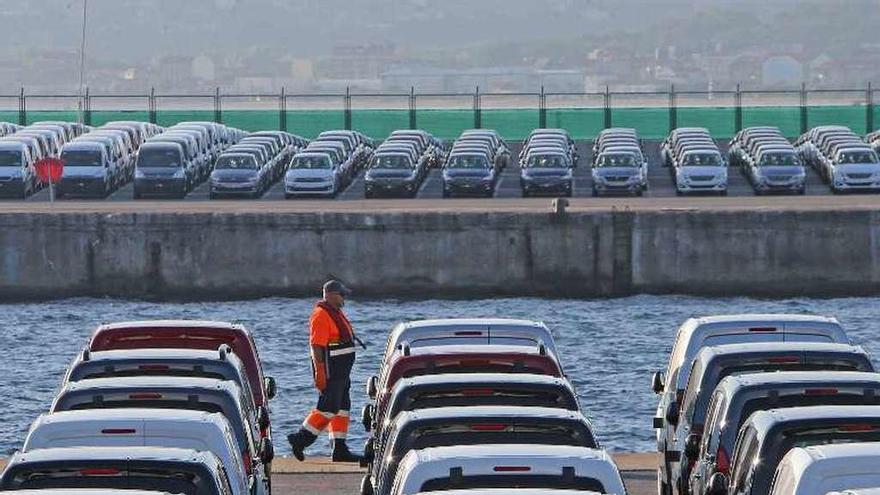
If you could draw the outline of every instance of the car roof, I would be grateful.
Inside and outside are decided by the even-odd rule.
[[[232,330],[246,330],[242,325],[228,322],[205,320],[143,320],[141,321],[128,321],[104,324],[100,325],[96,331],[125,328],[163,328],[167,327],[184,328],[220,328]]]
[[[162,376],[136,376],[129,377],[94,378],[67,383],[59,396],[66,391],[95,390],[125,388],[145,388],[178,389],[182,388],[223,390],[237,395],[239,388],[235,381],[198,377]]]
[[[15,490],[16,495],[163,495],[172,495],[166,492],[151,491],[147,490],[101,488],[87,489],[57,488],[45,489]]]
[[[774,342],[736,343],[705,347],[700,350],[696,360],[707,361],[718,357],[754,353],[793,352],[817,352],[858,353],[865,354],[864,348],[851,344],[816,342],[790,341],[788,342]]]
[[[552,420],[587,420],[580,412],[564,409],[544,407],[498,406],[492,406],[463,406],[429,408],[402,412],[397,416],[396,421],[400,424],[410,421],[425,421],[437,419],[498,418],[520,419],[527,418],[538,418]]]
[[[571,387],[570,383],[565,379],[548,375],[517,373],[450,373],[448,374],[424,375],[406,378],[399,380],[396,388],[424,386],[439,384],[446,385],[492,383],[505,384],[536,384],[557,385]]]
[[[751,415],[745,424],[752,424],[759,433],[765,433],[780,422],[798,422],[827,419],[836,420],[880,419],[880,406],[874,405],[830,405],[826,406],[816,405],[807,406],[762,410],[757,411]]]
[[[733,390],[759,386],[788,385],[795,387],[801,384],[812,384],[823,383],[828,384],[851,383],[863,383],[867,384],[874,383],[880,384],[880,373],[853,371],[812,370],[810,371],[779,371],[739,374],[727,376],[719,383],[718,387]]]
[[[448,460],[472,460],[505,459],[552,459],[567,460],[572,459],[597,460],[613,462],[607,451],[576,446],[523,444],[490,444],[488,445],[473,445],[438,447],[431,447],[417,451],[419,460],[425,462]]]
[[[0,149],[7,149],[22,150],[26,148],[26,145],[22,142],[18,141],[6,140],[0,140]]]
[[[460,354],[476,353],[483,354],[529,354],[540,355],[538,346],[518,345],[491,344],[457,345],[447,345],[417,346],[410,349],[410,356]]]
[[[100,143],[95,141],[81,141],[73,140],[66,143],[62,146],[62,152],[66,150],[75,149],[92,149],[103,150],[104,146]]]
[[[188,449],[157,447],[93,447],[74,447],[37,449],[24,453],[18,452],[9,460],[9,466],[20,463],[27,462],[75,461],[85,460],[90,461],[99,460],[148,460],[190,462],[199,462],[210,465],[212,469],[217,465],[216,456],[209,452],[199,452]]]
[[[183,147],[179,143],[169,140],[162,140],[152,141],[148,140],[139,147],[139,150],[154,148],[174,148],[182,151]]]
[[[179,360],[199,360],[222,361],[226,358],[221,358],[220,353],[216,350],[184,348],[136,348],[134,349],[118,349],[89,352],[87,359],[81,359],[84,361],[108,361],[130,359],[156,359]],[[239,360],[228,345],[226,350],[227,356],[232,357],[232,359]]]

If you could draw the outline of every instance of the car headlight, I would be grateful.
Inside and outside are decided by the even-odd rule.
[[[185,177],[185,170],[183,169],[178,169],[173,175],[172,177],[176,179],[181,179]]]
[[[134,178],[137,179],[141,179],[145,178],[145,176],[143,172],[139,169],[136,169],[134,174]]]

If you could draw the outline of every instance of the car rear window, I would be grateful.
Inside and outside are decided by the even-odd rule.
[[[105,463],[91,462],[79,465],[67,461],[62,463],[41,463],[34,467],[26,466],[15,469],[4,477],[3,490],[67,488],[71,489],[106,488],[148,490],[160,492],[190,495],[219,495],[214,483],[198,473],[193,471],[191,467],[183,463],[171,463],[161,466],[147,464],[140,466],[134,465],[127,467],[125,462]]]
[[[570,423],[552,424],[548,423],[538,424],[509,424],[499,421],[498,423],[474,422],[464,422],[455,424],[429,425],[414,429],[408,436],[406,441],[400,444],[401,452],[432,447],[460,445],[503,444],[570,445],[597,448],[596,442],[588,428]]]
[[[162,376],[208,378],[222,380],[233,380],[238,383],[238,377],[233,375],[229,376],[219,372],[206,370],[199,365],[191,366],[151,364],[129,365],[125,367],[116,366],[82,366],[75,369],[71,372],[71,381],[77,381],[87,379],[117,377]]]
[[[553,407],[576,410],[577,406],[570,393],[566,393],[561,389],[527,389],[494,385],[485,387],[460,387],[452,389],[425,391],[415,394],[398,402],[399,406],[397,411],[392,411],[393,415],[402,410],[413,410],[429,408],[456,406],[485,405],[497,405]]]
[[[138,157],[137,166],[151,168],[179,168],[182,166],[181,155],[177,150],[169,148],[165,149],[161,148],[148,148],[140,150]]]
[[[574,477],[570,479],[566,479],[561,476],[545,475],[493,475],[463,476],[459,478],[437,478],[429,480],[422,484],[420,492],[429,492],[445,490],[479,488],[532,488],[555,489],[565,489],[587,491],[599,493],[605,493],[605,488],[599,480],[587,477]]]

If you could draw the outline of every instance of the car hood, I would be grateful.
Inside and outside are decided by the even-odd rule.
[[[62,175],[63,178],[85,178],[102,177],[105,175],[105,171],[103,167],[95,166],[90,166],[86,167],[64,167]]]
[[[367,176],[369,179],[373,179],[394,178],[403,179],[408,178],[412,176],[412,170],[398,169],[372,169],[368,171]]]
[[[727,169],[721,166],[685,166],[680,168],[681,173],[688,176],[694,175],[715,176],[726,175]]]
[[[5,178],[14,178],[21,177],[21,166],[11,166],[7,167],[0,167],[0,177]]]
[[[842,163],[835,166],[835,169],[840,171],[840,172],[849,174],[852,173],[875,173],[880,172],[880,164],[864,164],[846,163]]]
[[[796,165],[792,165],[788,166],[770,166],[756,167],[760,174],[767,175],[790,175],[794,174],[803,173],[804,171],[803,167]]]
[[[137,170],[142,173],[144,177],[153,178],[170,178],[183,169],[184,168],[162,167],[158,167],[154,168],[148,167],[141,167]]]
[[[214,170],[211,175],[213,179],[217,180],[240,179],[245,179],[257,177],[259,171],[250,169],[222,169],[218,170]]]
[[[566,167],[560,167],[558,168],[526,168],[522,170],[522,176],[526,178],[533,177],[554,177],[566,175],[570,172],[570,169]]]
[[[448,177],[457,178],[480,178],[488,176],[492,173],[490,169],[446,169],[445,173]]]
[[[289,179],[304,178],[308,178],[331,179],[334,175],[334,169],[303,169],[295,168],[287,171],[285,177]]]
[[[593,169],[594,174],[604,177],[607,176],[634,176],[640,174],[640,168],[636,167],[597,167]]]

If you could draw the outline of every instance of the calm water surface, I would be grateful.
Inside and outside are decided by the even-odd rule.
[[[554,332],[566,372],[578,391],[585,414],[592,417],[600,442],[615,451],[647,451],[655,448],[651,419],[657,399],[649,390],[651,372],[664,367],[676,328],[686,317],[722,313],[763,312],[817,313],[838,316],[853,339],[875,354],[880,347],[877,324],[880,313],[880,298],[800,299],[766,301],[743,298],[714,299],[679,296],[637,296],[628,298],[593,300],[565,300],[526,298],[474,300],[389,300],[351,301],[346,309],[360,336],[372,345],[358,355],[353,387],[353,412],[357,417],[365,401],[364,384],[367,377],[376,371],[388,330],[401,320],[444,317],[509,317],[543,320]],[[0,424],[0,453],[8,454],[19,448],[31,421],[48,408],[68,364],[85,343],[95,326],[104,322],[139,319],[174,318],[238,321],[248,326],[255,334],[266,373],[277,378],[279,391],[271,406],[277,452],[290,454],[284,436],[300,423],[317,399],[309,381],[310,371],[306,354],[307,320],[315,300],[273,298],[252,301],[195,303],[158,303],[105,299],[70,299],[47,303],[0,305],[5,358],[0,359],[0,397],[4,419]],[[351,436],[353,445],[359,449],[365,436],[361,426],[353,420]],[[312,453],[327,453],[328,442],[322,439],[312,447]]]

